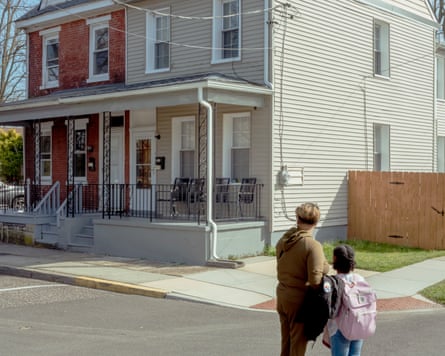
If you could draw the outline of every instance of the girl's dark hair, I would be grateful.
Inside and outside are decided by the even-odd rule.
[[[356,264],[355,259],[355,252],[351,246],[344,244],[346,245],[340,245],[334,248],[333,254],[335,257],[333,264],[333,268],[340,273],[348,273],[355,269],[354,268]]]

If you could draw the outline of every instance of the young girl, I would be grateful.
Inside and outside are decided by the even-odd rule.
[[[347,283],[357,282],[365,279],[361,276],[353,272],[356,263],[355,260],[355,253],[352,247],[348,245],[340,245],[335,248],[333,252],[333,268],[337,271],[337,275]],[[350,340],[346,339],[338,328],[335,319],[330,319],[327,325],[327,329],[330,339],[331,356],[360,356],[363,340]]]

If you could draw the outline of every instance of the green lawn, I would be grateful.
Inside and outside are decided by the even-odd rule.
[[[356,268],[361,269],[379,272],[385,272],[436,257],[445,256],[445,250],[426,250],[364,241],[349,241],[340,241],[333,243],[323,243],[324,254],[332,265],[332,255],[334,247],[340,244],[346,243],[353,247],[356,253]],[[429,299],[438,303],[445,305],[445,281],[427,288],[419,293]],[[269,255],[275,255],[275,249],[270,247],[264,252]]]
[[[436,257],[445,256],[445,250],[424,250],[415,248],[403,247],[393,245],[377,243],[365,241],[339,241],[341,242],[329,243],[324,243],[323,245],[324,251],[328,261],[332,262],[332,252],[335,246],[344,243],[346,243],[353,247],[356,253],[356,268],[380,272],[383,272],[395,269]]]

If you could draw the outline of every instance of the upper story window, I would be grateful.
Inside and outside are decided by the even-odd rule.
[[[437,57],[436,84],[436,95],[437,99],[445,100],[445,57],[439,56]]]
[[[180,177],[186,177],[193,178],[195,170],[195,117],[181,117],[179,118],[173,118],[172,127],[172,140],[173,148],[172,146],[173,162],[173,178]]]
[[[390,171],[390,126],[382,124],[374,124],[374,171]]]
[[[151,72],[168,71],[170,67],[170,15],[169,17],[170,9],[166,8],[151,12],[147,12],[147,65],[146,63],[147,72]]]
[[[52,29],[42,31],[39,33],[42,38],[42,80],[41,89],[52,88],[59,86],[59,38],[60,26]]]
[[[374,73],[376,75],[388,77],[390,76],[390,55],[389,51],[390,31],[389,24],[381,21],[375,20],[374,23]]]
[[[89,63],[89,77],[88,82],[103,81],[109,80],[109,27],[108,23],[112,16],[106,16],[97,18],[89,19],[88,18],[87,23],[90,27]]]
[[[213,0],[213,12],[214,16],[213,27],[213,40],[212,63],[240,60],[241,30],[241,15],[240,17],[241,0]]]
[[[251,124],[250,113],[239,113],[237,114],[225,114],[223,118],[223,175],[229,177],[234,180],[240,181],[244,178],[250,177],[250,159],[251,137]]]

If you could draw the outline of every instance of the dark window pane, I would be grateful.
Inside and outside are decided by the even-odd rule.
[[[108,47],[108,28],[103,28],[95,31],[96,38],[95,49],[98,50],[103,49],[107,49]]]
[[[249,161],[250,149],[232,149],[232,177],[230,177],[239,181],[243,178],[249,177]]]
[[[41,136],[40,139],[40,153],[51,153],[51,137],[49,136]]]
[[[193,178],[194,176],[194,150],[189,150],[191,151],[181,151],[180,154],[180,173],[181,177],[188,177]]]
[[[95,53],[94,72],[95,75],[100,74],[108,73],[108,50],[104,51],[103,51]]]
[[[76,130],[75,135],[75,150],[78,151],[83,151],[85,150],[86,140],[86,130]]]
[[[86,175],[86,154],[84,153],[79,153],[74,155],[74,176],[77,177],[85,177]]]

